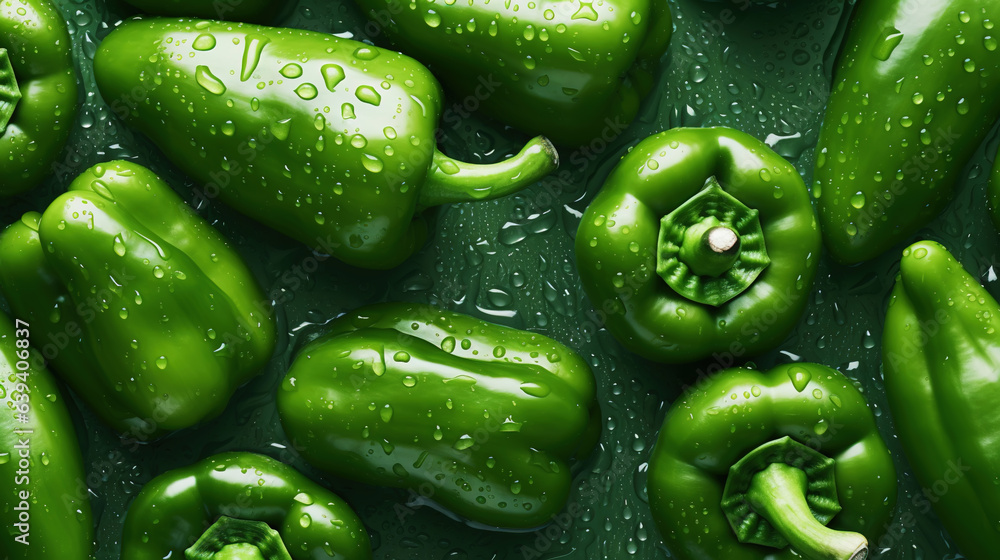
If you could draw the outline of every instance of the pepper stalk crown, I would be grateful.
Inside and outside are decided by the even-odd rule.
[[[695,302],[718,307],[726,303],[750,287],[770,263],[757,210],[750,209],[723,189],[714,175],[707,179],[703,189],[661,219],[657,251],[657,274],[677,293]]]

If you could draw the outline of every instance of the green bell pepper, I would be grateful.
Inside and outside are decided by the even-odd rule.
[[[691,129],[679,128],[646,138],[623,157],[581,219],[575,243],[580,278],[600,320],[617,339],[630,350],[652,360],[671,363],[694,361],[720,352],[737,357],[763,352],[780,343],[796,324],[806,304],[818,263],[821,239],[807,191],[797,171],[763,143],[741,132],[723,128]]]
[[[77,113],[77,80],[71,53],[72,46],[66,24],[59,10],[48,0],[21,0],[0,3],[0,198],[32,189],[51,173],[53,165],[65,146]]]
[[[921,508],[929,510],[932,505],[962,554],[971,560],[995,559],[1000,546],[1000,487],[996,486],[1000,471],[1000,451],[996,443],[1000,428],[995,396],[1000,387],[1000,304],[940,245],[930,241],[921,241],[904,250],[900,270],[886,316],[882,349],[886,393],[899,438],[916,478],[923,488]]]
[[[1000,152],[994,160],[991,173],[989,180],[987,189],[988,197],[988,205],[989,213],[995,227],[1000,231]]]
[[[129,4],[149,14],[165,16],[180,16],[222,20],[263,22],[278,19],[282,13],[293,7],[296,3],[285,0],[169,0],[124,0]]]
[[[888,0],[860,2],[852,18],[840,56],[817,148],[813,195],[817,198],[822,231],[831,256],[843,263],[855,263],[871,259],[914,233],[944,208],[964,175],[962,171],[1000,115],[1000,53],[992,26],[1000,17],[1000,5],[991,0]]]
[[[672,555],[679,560],[865,560],[872,541],[886,528],[895,504],[898,483],[891,456],[876,427],[874,416],[852,381],[833,369],[818,364],[796,363],[779,366],[767,372],[738,368],[724,371],[705,380],[669,407],[649,465],[648,490],[654,520]]]
[[[416,304],[383,304],[364,308],[332,322],[329,333],[305,347],[293,363],[277,396],[279,416],[289,438],[308,462],[335,475],[375,485],[409,489],[418,502],[429,501],[466,520],[491,527],[521,529],[537,527],[551,520],[565,506],[572,480],[570,460],[586,456],[596,444],[600,430],[600,414],[595,395],[595,381],[586,363],[568,348],[544,336],[487,323],[465,315]]]
[[[4,490],[3,506],[0,516],[4,529],[0,544],[0,557],[9,560],[45,560],[55,558],[70,560],[86,560],[92,557],[93,528],[79,443],[64,400],[52,376],[47,370],[34,366],[29,346],[35,326],[21,320],[13,321],[0,312],[0,450],[0,477]]]
[[[401,54],[314,32],[204,21],[153,20],[128,22],[105,38],[95,57],[95,73],[100,90],[113,109],[153,140],[174,163],[205,185],[203,198],[217,196],[241,212],[324,253],[364,268],[391,268],[422,247],[429,233],[422,211],[438,204],[503,196],[535,182],[557,166],[557,156],[547,139],[536,138],[515,157],[492,165],[471,165],[450,159],[435,149],[434,132],[442,106],[439,84],[423,66]]]
[[[120,161],[98,165],[83,173],[42,215],[31,211],[0,234],[0,288],[18,316],[32,323],[43,357],[50,361],[56,373],[113,428],[143,439],[199,423],[220,414],[235,389],[256,374],[270,358],[276,339],[270,308],[247,267],[219,233],[195,213],[154,173],[136,164]]]
[[[652,88],[658,62],[667,49],[673,29],[669,2],[660,0],[607,0],[599,3],[546,0],[524,3],[477,1],[439,3],[434,0],[354,0],[372,18],[371,31],[383,32],[394,46],[426,64],[441,78],[451,95],[463,100],[456,104],[448,119],[477,111],[531,134],[543,134],[560,144],[581,145],[599,137],[617,136],[634,118],[644,97]]]
[[[364,525],[346,502],[289,466],[269,457],[249,452],[230,452],[212,456],[193,465],[169,471],[147,483],[129,507],[125,520],[121,560],[157,560],[168,558],[195,560],[314,560],[325,559],[348,560],[370,560],[372,555],[369,537]]]

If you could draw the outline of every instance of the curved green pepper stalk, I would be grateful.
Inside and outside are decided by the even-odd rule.
[[[818,522],[811,512],[805,496],[807,477],[802,470],[783,464],[775,463],[753,477],[753,481],[747,496],[755,512],[768,521],[787,539],[792,547],[811,560],[865,560],[868,555],[868,544],[864,536],[857,533],[835,531]]]
[[[514,193],[541,179],[558,167],[559,159],[556,149],[547,138],[539,136],[528,142],[518,154],[504,161],[493,164],[471,164],[453,159],[435,149],[432,165],[418,200],[418,211],[434,206],[451,203],[488,200]]]
[[[292,560],[278,532],[264,522],[238,519],[222,516],[199,538],[197,542],[185,551],[186,560]]]
[[[706,179],[704,188],[674,210],[662,218],[657,249],[657,273],[676,292],[693,301],[717,307],[726,303],[750,287],[770,263],[757,210],[751,209],[723,190],[715,176]]]
[[[784,437],[761,445],[732,466],[723,494],[722,507],[740,542],[780,548],[790,546],[807,560],[866,560],[869,551],[867,538],[858,533],[831,529],[826,526],[841,509],[837,494],[834,470],[836,461],[788,437]]]
[[[16,108],[18,103],[22,97],[9,57],[8,52],[6,48],[0,48],[0,134],[4,133]]]

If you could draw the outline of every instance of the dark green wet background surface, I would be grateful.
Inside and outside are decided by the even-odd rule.
[[[85,408],[76,411],[97,525],[98,558],[117,559],[125,510],[143,484],[161,472],[224,450],[253,450],[287,461],[346,497],[371,531],[376,559],[445,559],[670,558],[657,535],[646,500],[645,469],[664,412],[689,380],[710,363],[674,368],[648,362],[626,353],[596,321],[576,275],[572,242],[581,214],[618,158],[640,139],[670,127],[728,125],[759,137],[787,158],[810,180],[815,143],[830,80],[830,44],[837,41],[844,0],[790,0],[787,7],[672,0],[676,30],[655,89],[634,125],[580,150],[563,150],[561,171],[522,194],[497,201],[444,207],[438,214],[436,232],[422,252],[392,272],[369,273],[314,256],[308,249],[254,224],[217,202],[198,209],[237,245],[278,307],[281,338],[276,356],[262,375],[238,391],[221,418],[147,446],[125,446]],[[376,489],[318,475],[290,450],[275,413],[274,394],[294,352],[328,320],[356,306],[385,300],[426,302],[556,338],[588,359],[598,380],[605,427],[599,450],[581,471],[570,498],[584,511],[568,525],[539,533],[507,534],[470,529],[426,508],[399,520],[396,506],[408,498],[402,491]],[[822,263],[810,304],[797,329],[779,348],[754,360],[759,367],[797,360],[823,362],[854,378],[868,397],[900,470],[900,497],[896,521],[875,548],[876,559],[954,559],[957,554],[932,514],[921,510],[918,490],[895,438],[882,387],[879,360],[881,328],[890,286],[897,270],[900,247],[877,260],[853,269]],[[114,158],[133,158],[163,175],[190,201],[194,184],[170,167],[149,142],[123,127],[100,98],[93,81],[92,56],[110,25],[128,14],[117,0],[57,0],[69,22],[83,87],[79,123],[57,172],[41,189],[0,208],[2,224],[13,222],[26,210],[42,210],[79,173],[94,164]],[[995,132],[971,163],[954,203],[918,235],[941,241],[997,295],[997,235],[987,218],[984,189],[996,145]],[[444,121],[442,149],[452,156],[471,161],[497,161],[527,139],[462,111]],[[284,21],[285,25],[364,39],[374,31],[348,1],[302,0]]]

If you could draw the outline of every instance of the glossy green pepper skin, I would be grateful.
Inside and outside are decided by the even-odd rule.
[[[1000,383],[1000,304],[940,244],[922,240],[903,251],[899,274],[888,309],[883,334],[883,362],[886,393],[899,438],[916,478],[931,499],[923,501],[922,507],[933,507],[963,555],[971,560],[995,559],[1000,543],[1000,530],[996,521],[1000,516],[1000,490],[995,483],[1000,473],[1000,451],[995,444],[1000,425],[995,399]],[[939,490],[946,483],[946,493]]]
[[[129,507],[125,521],[121,560],[159,560],[165,558],[185,558],[185,553],[220,516],[238,520],[262,521],[277,531],[287,551],[294,560],[371,560],[372,554],[368,533],[361,521],[346,502],[286,464],[266,456],[245,452],[231,452],[215,455],[190,466],[166,472],[147,483]],[[249,559],[266,557],[248,554],[229,556],[217,554],[215,558]],[[247,541],[254,548],[264,543]]]
[[[781,365],[767,372],[739,368],[726,370],[703,381],[670,406],[649,464],[649,497],[654,519],[673,558],[680,560],[792,560],[860,560],[858,547],[866,538],[874,544],[892,515],[897,491],[897,479],[890,453],[878,432],[872,412],[852,382],[837,371],[818,364],[797,363]],[[741,460],[784,438],[808,448],[831,463],[836,496],[831,500],[800,501],[804,489],[811,497],[817,486],[773,485],[756,504],[742,504],[745,528],[785,528],[781,533],[786,540],[799,542],[798,546],[763,546],[740,541],[721,504],[735,478]],[[812,515],[810,505],[834,513],[825,528]],[[788,518],[768,508],[785,503],[794,514]],[[852,546],[834,554],[842,538]],[[814,551],[832,547],[827,556],[816,555]],[[799,452],[781,458],[793,463]],[[816,483],[811,472],[807,480]]]
[[[479,0],[442,4],[433,0],[355,0],[394,46],[429,65],[457,101],[459,111],[482,111],[500,122],[532,134],[543,134],[561,145],[581,145],[601,136],[617,136],[635,116],[644,97],[651,89],[659,60],[668,47],[673,27],[669,3],[656,0],[611,0],[598,3],[543,0],[528,3],[494,2]]]
[[[586,363],[568,348],[544,336],[487,323],[465,315],[416,304],[383,304],[360,309],[331,323],[329,333],[305,347],[293,363],[278,393],[278,412],[287,435],[308,462],[332,474],[375,485],[405,488],[467,521],[491,527],[526,530],[548,522],[565,507],[571,484],[570,460],[588,455],[596,444],[600,429],[600,414],[595,397],[595,381]]]
[[[275,328],[268,303],[242,259],[208,223],[198,216],[158,176],[137,164],[119,161],[98,165],[85,172],[41,215],[30,212],[0,235],[0,288],[17,315],[32,323],[37,346],[59,376],[114,428],[142,440],[196,424],[220,414],[235,389],[256,374],[271,356],[275,343]]]
[[[818,263],[821,237],[806,189],[795,169],[761,142],[744,133],[724,128],[691,129],[678,128],[646,138],[622,158],[582,217],[575,243],[580,279],[600,319],[626,348],[651,360],[669,363],[689,362],[720,353],[742,356],[760,353],[778,345],[795,326],[806,304]],[[671,270],[662,269],[663,255],[678,247],[663,234],[683,236],[719,222],[704,212],[686,212],[686,220],[666,227],[667,218],[684,211],[715,187],[706,187],[706,179],[714,177],[724,193],[705,204],[726,223],[732,215],[754,216],[758,223],[740,232],[736,257],[720,254],[722,267],[697,251],[687,256],[684,242]],[[731,280],[737,270],[727,258],[738,258],[757,268],[757,277],[741,277],[739,284],[711,290],[712,283]],[[758,251],[751,259],[743,248],[761,243],[766,247],[766,260]],[[699,291],[708,303],[690,298],[686,290]]]
[[[174,0],[124,0],[128,3],[148,14],[164,16],[182,16],[221,20],[263,22],[276,19],[284,12],[296,3],[285,0]]]
[[[1000,231],[1000,158],[996,158],[994,161],[987,189],[988,195],[988,207],[991,218],[995,227]]]
[[[153,20],[127,22],[104,39],[95,59],[95,74],[102,94],[118,114],[151,138],[174,163],[205,185],[202,197],[217,196],[238,210],[322,252],[361,268],[393,268],[423,246],[429,232],[421,211],[438,204],[503,196],[533,183],[556,167],[558,159],[549,141],[537,137],[517,156],[492,165],[471,165],[449,159],[435,149],[434,133],[441,110],[441,88],[426,68],[406,56],[360,43],[314,32],[215,22],[176,20]]]
[[[71,53],[72,46],[66,24],[59,10],[48,0],[20,0],[0,3],[0,49],[6,50],[6,55],[0,55],[0,197],[10,196],[33,188],[52,172],[53,165],[65,146],[77,113],[77,80]]]
[[[817,200],[822,231],[831,256],[843,263],[855,263],[871,259],[912,235],[943,209],[963,175],[962,171],[1000,115],[1000,105],[994,101],[1000,93],[1000,56],[992,26],[1000,17],[1000,5],[990,0],[888,0],[860,2],[852,18],[836,69],[832,90],[817,148],[813,193]]]
[[[63,397],[50,373],[36,365],[28,345],[38,333],[31,324],[20,320],[15,322],[0,312],[0,476],[2,481],[4,506],[0,511],[0,520],[4,527],[0,544],[0,557],[10,560],[42,560],[56,558],[71,560],[86,560],[92,557],[93,528],[79,443]]]

